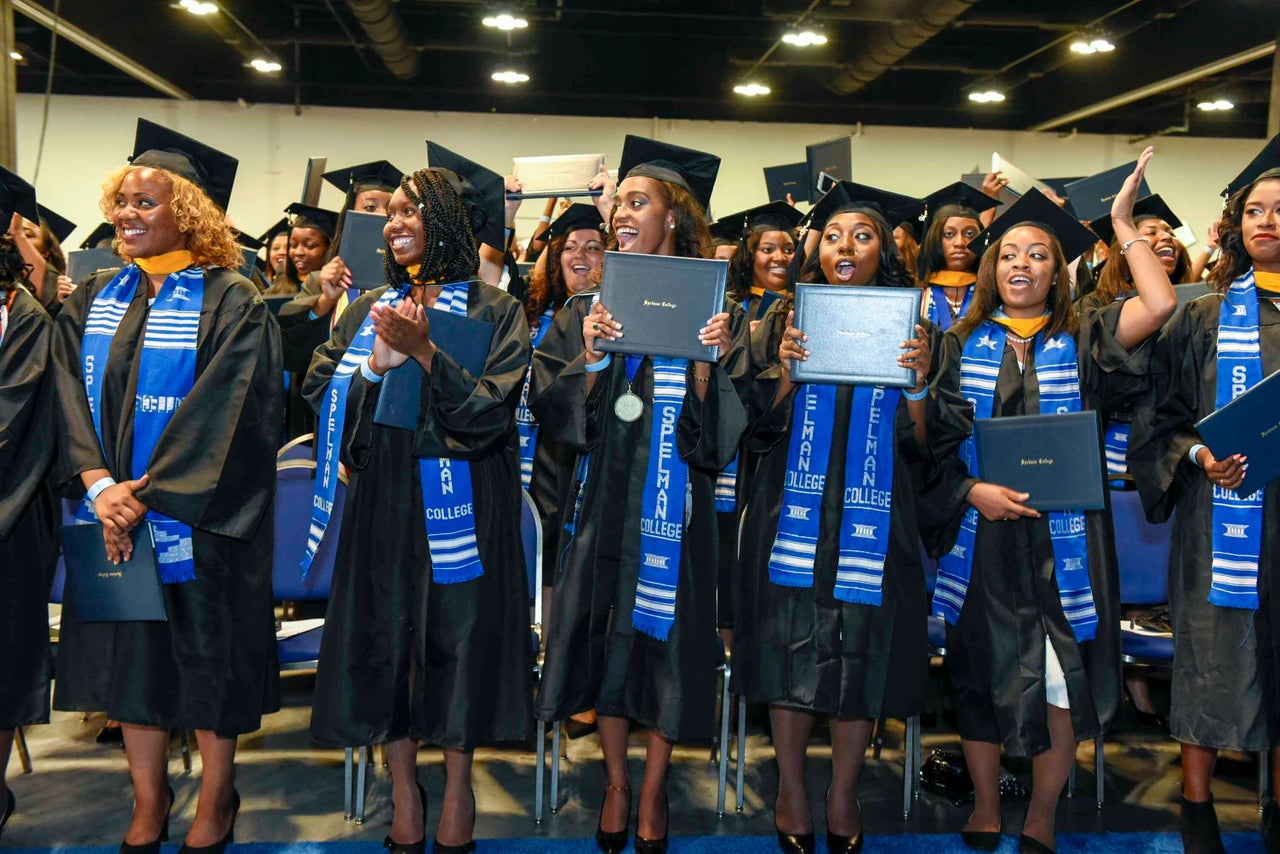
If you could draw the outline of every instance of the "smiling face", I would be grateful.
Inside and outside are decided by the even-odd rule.
[[[421,211],[408,197],[403,190],[398,188],[391,197],[386,214],[387,220],[383,230],[383,235],[392,252],[395,262],[401,266],[406,267],[419,263],[423,254],[424,227]]]
[[[611,226],[618,241],[618,251],[640,254],[674,255],[674,216],[660,182],[654,178],[636,176],[627,178],[618,186]]]
[[[941,247],[947,270],[960,272],[970,270],[977,262],[977,256],[967,247],[982,229],[981,223],[968,217],[948,217],[944,224],[941,235]]]
[[[788,283],[790,267],[795,253],[795,241],[788,232],[779,230],[765,231],[760,236],[753,257],[753,281],[755,286],[774,291],[784,291]]]
[[[560,257],[562,276],[569,294],[576,294],[593,285],[592,276],[601,269],[604,259],[604,245],[599,231],[593,228],[574,230],[566,236]]]
[[[284,263],[288,256],[290,234],[285,230],[273,236],[268,248],[268,262],[270,271],[277,275],[282,271]]]
[[[1280,272],[1280,180],[1266,180],[1258,183],[1249,194],[1242,208],[1241,232],[1245,250],[1252,260],[1256,270],[1267,272]]]
[[[325,234],[317,229],[306,227],[294,227],[291,231],[289,241],[289,255],[300,276],[304,277],[309,273],[322,268],[329,244],[329,240]]]
[[[1008,230],[1000,240],[996,268],[996,284],[1000,299],[1008,316],[1015,318],[1033,318],[1041,316],[1046,310],[1049,293],[1057,274],[1057,264],[1053,247],[1053,238],[1042,229],[1034,226],[1019,226]]]
[[[121,240],[124,254],[132,258],[149,258],[188,248],[189,237],[179,230],[172,207],[173,195],[173,181],[161,171],[150,167],[141,167],[127,171],[116,192],[110,218]]]
[[[349,210],[370,214],[385,215],[390,201],[392,197],[392,193],[383,190],[371,189],[357,193]]]
[[[1178,264],[1182,249],[1181,244],[1174,234],[1172,226],[1162,219],[1154,217],[1138,221],[1137,226],[1139,236],[1147,238],[1152,249],[1168,276],[1173,274]]]
[[[847,285],[866,285],[871,283],[878,273],[881,244],[879,233],[872,220],[865,214],[853,211],[833,215],[824,227],[819,244],[819,262],[828,283]]]

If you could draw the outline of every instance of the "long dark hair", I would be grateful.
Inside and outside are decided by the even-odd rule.
[[[867,206],[853,206],[840,209],[828,217],[828,221],[835,216],[845,213],[858,213],[865,216],[872,222],[880,241],[880,249],[876,279],[878,286],[887,287],[908,287],[912,285],[909,274],[900,258],[893,235],[893,229],[880,211]],[[821,240],[819,245],[806,259],[798,280],[804,283],[828,283],[824,272],[821,267]]]
[[[527,281],[528,290],[525,300],[525,312],[531,327],[548,308],[558,311],[568,299],[568,288],[564,278],[561,261],[565,246],[569,237],[574,231],[591,229],[574,229],[557,237],[549,243],[545,252],[545,261],[542,267],[535,266]]]
[[[6,234],[0,234],[0,304],[7,302],[10,293],[24,284],[31,269],[14,240]]]
[[[701,206],[688,190],[666,181],[654,179],[674,217],[674,255],[678,257],[697,258],[709,258],[713,254],[711,237],[706,216]],[[616,250],[618,245],[616,235],[612,231],[612,220],[619,204],[615,201],[609,215],[610,232],[608,246],[609,250]]]
[[[1244,244],[1242,229],[1243,212],[1246,201],[1257,185],[1265,181],[1280,180],[1280,168],[1273,168],[1264,172],[1252,182],[1230,197],[1218,226],[1221,255],[1209,274],[1209,284],[1214,291],[1224,295],[1234,280],[1245,273],[1254,264]]]
[[[419,210],[423,227],[423,246],[418,275],[412,279],[415,283],[424,284],[429,282],[450,283],[468,280],[475,276],[479,268],[479,256],[471,221],[463,202],[443,174],[433,169],[422,169],[402,178],[400,187]],[[384,255],[384,274],[389,285],[401,282],[409,277],[406,268],[396,263],[389,246]]]
[[[752,225],[743,239],[739,241],[730,262],[728,277],[728,296],[740,303],[744,301],[755,284],[754,279],[755,255],[764,234],[771,232],[780,232],[790,236],[794,246],[797,241],[796,230],[779,227],[775,224],[767,224]]]
[[[1112,238],[1107,261],[1102,270],[1093,293],[1098,301],[1105,305],[1113,301],[1122,293],[1130,289],[1133,284],[1133,275],[1125,257],[1121,252],[1121,245],[1117,238]],[[1178,252],[1178,261],[1173,272],[1169,277],[1173,285],[1190,282],[1191,262],[1190,255],[1180,241],[1175,239],[1175,245]]]
[[[1077,315],[1072,301],[1070,271],[1061,245],[1055,233],[1046,225],[1031,220],[1012,225],[1006,232],[1024,226],[1038,228],[1048,234],[1055,263],[1054,281],[1047,296],[1047,305],[1050,309],[1050,318],[1044,333],[1047,339],[1063,331],[1074,336],[1078,327]],[[1002,304],[998,289],[996,275],[1002,240],[996,240],[981,257],[972,303],[969,311],[954,327],[959,335],[967,335],[992,316]]]
[[[931,218],[931,222],[924,239],[920,246],[916,263],[916,278],[921,286],[928,284],[929,277],[935,272],[948,269],[943,252],[942,237],[948,218],[958,218],[971,219],[978,223],[979,232],[983,227],[980,215],[975,209],[962,205],[944,205]],[[970,272],[976,272],[977,263]]]

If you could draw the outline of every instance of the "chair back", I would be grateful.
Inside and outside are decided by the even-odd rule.
[[[314,460],[315,456],[313,447],[314,439],[314,433],[306,433],[291,440],[282,447],[277,454],[277,461],[282,462],[293,460]]]
[[[312,500],[315,484],[315,462],[310,460],[287,460],[277,465],[277,487],[274,506],[273,598],[296,601],[328,599],[330,590],[345,501],[346,484],[342,478],[338,483],[328,527],[306,578],[302,578],[301,562],[306,550],[310,527]]]
[[[535,504],[527,491],[521,488],[521,535],[526,566],[527,579],[534,603],[534,625],[540,624],[542,610],[543,566],[543,532],[539,514]]]
[[[1110,494],[1120,581],[1120,599],[1123,604],[1160,604],[1168,601],[1168,570],[1172,524],[1155,525],[1147,521],[1138,491],[1111,489]]]

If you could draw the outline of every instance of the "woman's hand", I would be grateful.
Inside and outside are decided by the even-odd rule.
[[[374,306],[374,329],[376,337],[373,358],[377,365],[371,364],[370,368],[376,372],[382,367],[393,369],[400,366],[410,357],[416,360],[427,370],[435,353],[435,346],[430,339],[430,325],[423,307],[405,297],[395,308]],[[379,343],[385,348],[380,351]]]
[[[985,174],[981,188],[983,193],[993,198],[998,199],[1002,190],[1009,184],[1008,179],[1004,177],[1002,173],[998,172],[993,172]]]
[[[779,356],[783,370],[786,372],[788,380],[791,369],[791,363],[793,359],[801,361],[807,360],[809,353],[801,344],[808,341],[808,337],[800,330],[793,326],[795,315],[794,309],[787,314],[786,327],[779,349]]]
[[[1213,221],[1208,227],[1206,233],[1206,250],[1210,253],[1218,248],[1219,242],[1218,221]]]
[[[75,290],[77,285],[71,278],[65,275],[59,275],[57,282],[57,299],[60,304],[64,303]]]
[[[1198,451],[1197,459],[1211,483],[1221,488],[1237,492],[1245,479],[1247,467],[1247,457],[1239,454],[1235,454],[1221,461],[1217,460],[1208,448],[1204,447]]]
[[[596,340],[616,340],[622,337],[622,324],[614,319],[602,303],[597,302],[584,319],[582,332],[586,356],[586,361],[590,364],[594,364],[602,360],[606,354],[596,350],[595,345]]]
[[[1039,512],[1022,504],[1030,497],[1029,493],[1021,493],[996,484],[979,481],[971,489],[966,499],[988,522],[1007,521],[1023,517],[1030,518],[1040,518]]]
[[[932,358],[928,338],[922,325],[915,325],[915,331],[917,337],[904,342],[899,347],[905,351],[898,359],[898,366],[916,370],[917,382],[911,393],[918,393],[924,389],[932,364]]]
[[[1133,219],[1133,210],[1146,167],[1154,152],[1154,147],[1148,146],[1140,155],[1134,172],[1128,176],[1113,201],[1111,212],[1112,221],[1117,237],[1122,244],[1137,234]]]
[[[731,345],[732,341],[729,324],[729,314],[724,311],[713,316],[699,332],[699,342],[704,346],[716,346],[718,350],[718,357],[723,358]]]
[[[112,527],[104,524],[102,529],[105,549],[108,559],[115,565],[119,565],[122,561],[126,562],[131,559],[133,548],[133,542],[129,533],[119,531]]]
[[[345,264],[339,256],[335,256],[322,267],[318,277],[322,292],[313,309],[313,313],[318,317],[326,316],[335,308],[344,292],[352,283],[352,277]]]
[[[521,198],[511,199],[505,198],[504,204],[505,226],[509,229],[514,228],[516,217],[522,202]],[[512,174],[504,177],[504,187],[506,195],[522,193],[522,182]]]
[[[134,493],[149,484],[149,474],[139,479],[121,482],[108,487],[99,494],[94,503],[95,514],[104,527],[111,530],[117,535],[127,536],[142,520],[149,509],[135,498]]]
[[[607,227],[611,226],[610,216],[612,212],[614,197],[616,189],[616,181],[611,177],[606,169],[602,168],[600,172],[588,183],[588,190],[602,190],[601,194],[593,199],[595,205],[600,214],[602,221]]]

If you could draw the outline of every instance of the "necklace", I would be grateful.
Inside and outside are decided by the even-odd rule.
[[[964,299],[962,297],[958,299],[953,299],[949,296],[945,297],[947,303],[951,309],[953,315],[958,315],[962,308]]]
[[[1034,339],[1034,335],[1029,337],[1018,336],[1011,331],[1006,331],[1006,338],[1013,343],[1025,345],[1029,343]]]

